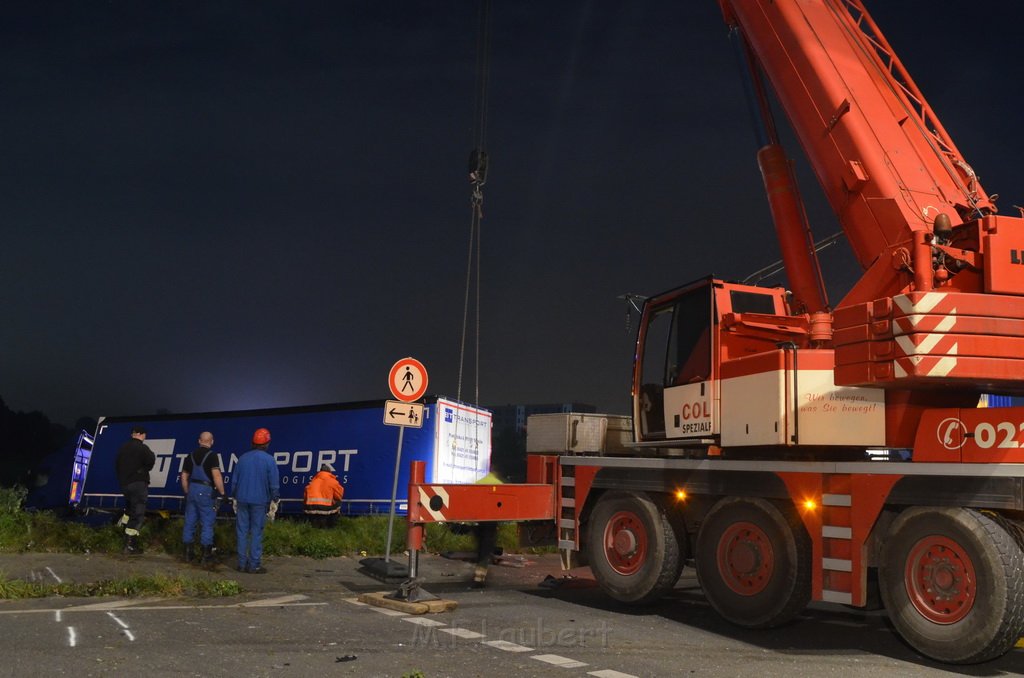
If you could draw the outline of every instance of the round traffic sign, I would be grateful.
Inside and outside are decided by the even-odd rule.
[[[405,402],[414,402],[423,396],[427,390],[428,378],[427,371],[421,362],[408,356],[396,362],[390,370],[389,379],[389,388],[396,399]]]

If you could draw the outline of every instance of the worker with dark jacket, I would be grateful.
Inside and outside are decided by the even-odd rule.
[[[214,440],[211,432],[205,431],[199,436],[197,449],[185,458],[181,474],[181,485],[186,499],[183,534],[184,556],[186,562],[191,562],[195,557],[194,540],[197,521],[200,528],[200,542],[202,549],[200,565],[210,565],[213,561],[213,548],[215,513],[215,496],[222,496],[224,492],[223,479],[217,454],[212,451]]]
[[[124,553],[128,555],[137,555],[143,553],[138,539],[145,516],[150,478],[149,473],[155,464],[155,455],[144,442],[146,438],[146,430],[140,426],[134,426],[131,432],[131,438],[120,447],[115,462],[117,476],[124,497],[126,514]]]
[[[477,557],[473,577],[472,586],[481,587],[485,585],[489,566],[492,561],[497,545],[498,522],[483,521],[478,523],[475,530],[477,541]],[[504,483],[493,461],[491,471],[476,481],[476,484],[485,485],[499,485]]]
[[[267,572],[261,565],[263,530],[268,512],[275,514],[280,497],[279,486],[279,474],[274,457],[267,451],[271,438],[269,430],[260,427],[254,432],[252,440],[253,448],[241,456],[236,464],[232,480],[234,504],[237,518],[236,529],[239,571],[260,574]]]
[[[334,473],[333,467],[328,463],[324,463],[318,472],[307,485],[304,492],[304,513],[309,516],[314,526],[319,527],[333,527],[340,512],[341,501],[343,497],[344,490]]]

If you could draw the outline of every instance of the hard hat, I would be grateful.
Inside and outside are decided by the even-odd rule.
[[[261,445],[269,443],[271,440],[271,436],[269,430],[265,428],[259,428],[253,433],[252,442],[255,445]]]
[[[320,471],[327,471],[331,473],[334,473],[334,469],[332,465],[329,463],[325,462],[320,466]]]

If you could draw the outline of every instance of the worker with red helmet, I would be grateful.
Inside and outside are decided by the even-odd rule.
[[[238,559],[238,571],[260,574],[267,572],[262,565],[262,544],[263,530],[268,512],[275,512],[280,497],[278,468],[274,458],[268,451],[271,435],[267,428],[258,428],[252,436],[253,449],[241,455],[236,464],[232,481],[233,497],[236,513],[236,528]]]

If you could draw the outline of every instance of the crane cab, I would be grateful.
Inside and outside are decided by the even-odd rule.
[[[878,445],[884,442],[884,392],[880,389],[836,386],[834,382],[834,355],[831,349],[811,341],[811,319],[806,315],[790,315],[784,288],[762,288],[708,278],[651,298],[645,305],[638,336],[633,378],[634,433],[637,445],[706,453],[726,447],[766,447],[827,444],[836,445]]]

